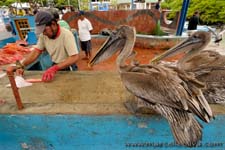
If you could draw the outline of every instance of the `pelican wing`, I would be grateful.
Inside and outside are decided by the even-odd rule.
[[[169,123],[172,130],[172,132],[177,144],[188,146],[190,147],[195,146],[199,143],[197,142],[202,139],[202,127],[198,121],[197,121],[192,113],[188,113],[187,111],[175,109],[175,108],[168,107],[164,105],[155,105],[151,107],[158,112],[167,119]]]
[[[182,69],[190,72],[195,72],[195,70],[205,70],[206,68],[210,68],[210,69],[214,67],[214,68],[223,67],[225,64],[225,57],[218,52],[210,50],[205,50],[194,56],[182,64]]]
[[[195,70],[194,71],[195,74],[197,79],[201,81],[205,82],[206,86],[206,89],[204,89],[203,93],[209,103],[225,103],[225,80],[224,78],[225,74],[224,69],[225,71],[225,66],[220,66],[218,67],[214,67],[198,68]]]
[[[201,91],[202,86],[203,87],[202,83],[182,72],[175,69],[169,68],[159,65],[145,65],[141,66],[136,66],[131,68],[125,72],[121,72],[121,78],[126,88],[132,93],[138,97],[145,100],[149,103],[154,104],[161,104],[169,107],[187,111],[191,112],[195,114],[204,121],[209,122],[210,118],[213,116],[210,108]]]
[[[132,68],[131,67],[129,71],[123,72],[121,73],[121,77],[123,82],[128,90],[138,97],[145,99],[150,103],[156,104],[161,104],[169,106],[180,109],[184,109],[187,110],[188,108],[186,101],[190,98],[189,97],[187,93],[182,84],[182,80],[179,77],[173,70],[165,68],[162,66],[145,65],[142,66],[137,66]]]

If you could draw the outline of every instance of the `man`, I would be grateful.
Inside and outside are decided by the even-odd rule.
[[[88,19],[84,17],[84,11],[80,11],[79,13],[78,28],[78,32],[80,40],[81,45],[81,49],[86,52],[85,53],[86,57],[83,59],[85,59],[89,60],[91,57],[91,32],[93,29],[92,25]]]
[[[70,68],[76,68],[76,63],[79,59],[78,52],[74,37],[71,31],[68,30],[60,27],[57,22],[53,15],[46,11],[40,11],[36,14],[35,18],[36,28],[36,35],[39,36],[37,44],[33,49],[33,50],[24,60],[20,62],[20,65],[17,65],[17,68],[21,68],[16,72],[21,74],[23,71],[22,69],[36,60],[40,55],[40,54],[46,50],[49,54],[50,55],[53,62],[52,66],[45,71],[42,77],[42,81],[46,82],[51,81],[52,81],[57,71],[62,70],[70,70]]]
[[[197,26],[199,23],[199,12],[197,11],[196,10],[191,18],[190,18],[188,26],[188,31],[189,29],[188,33],[189,35],[194,32],[197,28]]]
[[[65,28],[71,31],[73,34],[75,38],[76,43],[78,52],[80,52],[80,47],[78,34],[76,29],[72,28],[70,28],[69,24],[64,20],[60,19],[60,16],[58,12],[56,11],[50,11],[53,15],[54,17],[57,21],[60,26],[61,27]]]
[[[155,6],[155,10],[156,8],[159,12],[160,10],[160,6],[161,0],[158,0],[158,1]]]

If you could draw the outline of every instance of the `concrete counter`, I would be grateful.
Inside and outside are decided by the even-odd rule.
[[[135,97],[127,91],[123,85],[117,72],[103,72],[79,71],[76,72],[61,72],[57,74],[53,82],[45,83],[42,82],[38,83],[33,83],[33,85],[29,87],[20,88],[19,91],[21,98],[25,108],[22,110],[18,110],[14,96],[11,89],[5,87],[9,82],[7,76],[0,79],[0,93],[1,91],[0,99],[7,101],[5,104],[1,104],[0,109],[0,114],[68,114],[87,114],[91,115],[120,114],[129,114],[129,112],[125,109],[123,103],[127,100],[131,100]],[[27,79],[37,78],[41,78],[42,72],[36,71],[30,71],[25,74],[24,78]],[[224,105],[211,105],[212,109],[215,114],[225,114],[225,109]]]
[[[5,87],[9,82],[8,77],[6,76],[0,79],[0,89],[1,93],[0,98],[6,101],[6,103],[1,105],[0,109],[0,113],[4,114],[5,113],[33,114],[40,113],[64,113],[87,114],[105,114],[124,113],[128,113],[123,106],[123,102],[134,97],[126,91],[121,82],[119,76],[116,72],[89,72],[79,71],[77,72],[61,72],[57,74],[53,82],[45,83],[42,82],[38,83],[33,83],[33,85],[29,87],[20,88],[19,91],[22,101],[25,107],[23,110],[17,110],[16,102],[11,89]],[[35,71],[31,72],[26,72],[24,79],[41,78],[42,72]]]

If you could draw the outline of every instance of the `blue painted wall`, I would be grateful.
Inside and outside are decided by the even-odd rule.
[[[59,115],[0,115],[0,150],[19,150],[23,149],[36,150],[107,150],[120,150],[127,149],[131,150],[150,149],[192,149],[194,148],[188,148],[175,145],[170,129],[166,120],[159,116],[142,116],[138,117],[127,115],[128,116],[116,115],[105,116]],[[193,149],[206,149],[213,150],[211,149],[219,150],[225,149],[225,125],[224,127],[225,115],[218,116],[209,124],[202,123],[204,127],[203,136],[203,140],[198,147]]]
[[[8,18],[1,18],[3,19],[5,24],[11,24],[13,32],[13,34],[14,34],[16,35],[11,35],[11,37],[3,39],[4,40],[0,40],[0,48],[4,47],[7,43],[13,43],[20,39],[19,35],[19,31],[17,30],[15,20],[26,19],[28,20],[31,32],[34,32],[35,26],[34,16],[12,16]],[[37,39],[35,37],[31,37],[33,38],[29,41],[27,42],[30,44],[36,44]]]
[[[35,27],[35,20],[34,16],[14,16],[9,18],[12,20],[12,23],[16,33],[15,38],[16,40],[20,40],[19,33],[18,29],[17,31],[15,20],[26,19],[28,20],[31,32],[32,31],[34,31]]]

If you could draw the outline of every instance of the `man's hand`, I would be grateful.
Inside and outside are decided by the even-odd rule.
[[[56,65],[55,65],[51,67],[45,71],[42,77],[42,81],[47,82],[51,81],[51,79],[52,81],[56,73],[60,68]]]
[[[19,76],[23,76],[24,74],[24,69],[20,68],[18,69],[16,69],[16,75]]]
[[[16,62],[16,75],[21,76],[23,76],[24,72],[24,66],[18,59]]]
[[[24,69],[20,68],[18,68],[15,66],[11,66],[7,67],[6,71],[11,72],[15,72],[17,76],[23,76],[24,72]]]

